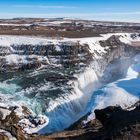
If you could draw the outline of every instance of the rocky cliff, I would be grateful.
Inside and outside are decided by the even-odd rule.
[[[117,71],[115,70],[109,72],[107,68],[112,64],[117,61],[119,66],[120,62],[119,61],[125,58],[131,58],[139,52],[139,46],[134,46],[132,43],[139,41],[139,34],[117,34],[106,34],[101,37],[78,39],[65,39],[61,40],[30,37],[24,37],[2,36],[0,38],[0,49],[1,81],[9,86],[9,88],[15,86],[15,82],[19,87],[16,86],[16,90],[11,91],[12,96],[8,94],[7,90],[4,89],[1,95],[1,124],[2,134],[7,135],[2,137],[13,137],[20,140],[24,139],[28,139],[35,133],[45,133],[63,130],[68,127],[90,111],[86,108],[93,92],[104,84],[117,79],[118,77],[109,78],[108,73],[111,75]],[[110,138],[113,136],[108,136],[108,132],[104,131],[104,128],[111,129],[112,129],[112,126],[105,126],[103,121],[99,118],[102,114],[96,118],[102,123],[97,124],[98,127],[103,129],[97,133],[92,130],[94,129],[84,129],[61,133],[46,137],[47,138],[54,138],[59,139],[63,134],[67,133],[69,137],[64,136],[65,140],[72,136],[73,139],[93,136],[93,138],[101,134],[101,137],[106,138]],[[131,64],[135,62],[129,60],[119,71],[119,78],[124,74],[123,70]],[[115,107],[111,110],[122,110],[119,108],[115,109]],[[8,99],[3,96],[6,92]],[[19,105],[14,103],[18,101]],[[131,105],[135,103],[132,101]],[[97,116],[98,113],[94,112]],[[40,114],[44,114],[41,117]],[[55,117],[61,115],[61,117]],[[6,76],[6,82],[5,79],[5,74]],[[39,139],[38,137],[34,139]],[[74,137],[72,133],[74,133]]]

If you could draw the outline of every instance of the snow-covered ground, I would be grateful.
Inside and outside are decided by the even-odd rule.
[[[79,42],[80,44],[91,43],[93,44],[91,45],[95,45],[90,47],[91,51],[94,48],[99,49],[96,47],[101,47],[99,46],[95,46],[97,42],[101,40],[105,40],[112,36],[113,35],[120,36],[120,40],[125,43],[131,43],[131,41],[140,41],[140,37],[139,34],[135,34],[135,37],[133,38],[130,36],[134,34],[129,33],[109,33],[107,34],[102,34],[101,37],[95,37],[79,38],[50,38],[42,37],[26,36],[22,36],[6,35],[0,35],[0,46],[8,46],[10,47],[12,45],[24,45],[22,44],[29,45],[45,45],[54,43],[52,44],[56,45],[54,44],[65,43],[63,42],[68,43],[72,42],[76,43]]]
[[[72,39],[66,38],[49,38],[25,36],[14,36],[0,35],[0,46],[6,48],[4,52],[5,53],[7,53],[8,54],[4,56],[0,56],[0,58],[4,58],[8,64],[10,64],[27,63],[28,58],[32,59],[34,58],[39,60],[40,61],[44,61],[49,64],[49,63],[53,64],[53,61],[49,62],[48,58],[45,56],[33,55],[27,56],[29,55],[18,55],[14,53],[18,51],[16,50],[15,50],[13,46],[19,46],[20,48],[20,45],[33,45],[31,46],[40,45],[46,45],[53,44],[55,47],[56,51],[61,51],[60,45],[65,43],[66,44],[70,45],[71,44],[78,43],[81,45],[87,44],[89,46],[89,50],[94,56],[94,58],[99,59],[100,59],[100,56],[101,55],[106,53],[107,48],[108,50],[108,46],[106,47],[102,47],[99,42],[101,40],[106,40],[113,35],[116,35],[120,37],[120,41],[121,41],[127,44],[131,44],[133,40],[134,41],[139,41],[140,39],[139,35],[137,33],[133,39],[131,36],[133,34],[125,33],[117,33],[113,34],[112,33],[108,34],[105,34],[100,37],[79,38]],[[99,55],[97,54],[101,54]],[[19,52],[20,54],[20,51]]]

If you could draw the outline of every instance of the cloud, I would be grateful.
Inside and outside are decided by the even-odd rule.
[[[108,13],[0,13],[0,18],[15,18],[19,17],[28,18],[59,18],[64,17],[73,18],[77,18],[93,20],[106,21],[116,21],[133,22],[139,22],[140,24],[140,11],[136,11],[138,12],[124,12]]]
[[[15,15],[20,16],[18,15],[25,16],[29,16],[27,15],[32,16],[37,16],[35,15],[40,16],[80,16],[81,18],[81,16],[86,18],[86,16],[111,16],[115,15],[119,16],[122,15],[123,16],[128,15],[126,16],[131,15],[140,15],[140,11],[136,12],[120,12],[110,13],[112,12],[108,13],[46,13],[48,14],[44,13],[0,13],[0,17],[2,15],[12,15],[17,16]]]
[[[56,5],[12,5],[12,7],[21,8],[41,8],[39,9],[45,8],[43,9],[48,8],[58,9],[71,8],[78,8],[74,6],[70,6]]]
[[[140,15],[140,11],[136,12],[117,12],[103,13],[94,13],[90,15],[102,15],[100,16],[105,15]]]

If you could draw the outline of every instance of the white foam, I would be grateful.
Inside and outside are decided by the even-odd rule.
[[[99,87],[99,81],[97,76],[95,72],[92,68],[87,68],[87,70],[84,70],[86,71],[80,74],[74,76],[78,78],[77,79],[75,82],[72,82],[74,90],[73,89],[73,94],[68,95],[68,97],[67,96],[64,98],[69,98],[68,100],[63,100],[64,97],[58,99],[56,100],[58,101],[54,100],[49,104],[49,108],[46,110],[49,112],[53,110],[57,107],[59,103],[62,104],[62,102],[65,103],[67,103],[69,99],[71,100],[69,101],[77,100],[81,98],[83,97],[81,96],[86,96],[84,97],[84,101],[85,103],[88,99],[86,98],[90,98],[89,96],[93,91]]]
[[[39,130],[48,125],[49,121],[48,117],[47,117],[44,115],[40,115],[35,118],[31,120],[33,121],[34,120],[36,124],[39,124],[37,125],[33,124],[30,120],[31,119],[25,119],[27,118],[20,120],[18,124],[22,127],[24,131],[28,134],[38,133]]]
[[[40,133],[46,133],[54,131],[58,131],[62,130],[66,128],[71,124],[75,122],[79,118],[83,115],[84,107],[85,109],[86,105],[92,94],[92,92],[100,86],[100,83],[98,78],[96,74],[92,68],[87,68],[84,72],[74,76],[78,77],[77,78],[77,80],[73,82],[72,83],[74,89],[70,92],[72,93],[64,94],[66,95],[60,97],[55,100],[54,99],[49,102],[49,107],[47,110],[47,116],[50,118],[48,126],[44,127],[41,131],[40,129]]]
[[[125,109],[132,105],[138,101],[139,101],[140,81],[140,75],[139,77],[140,71],[140,55],[138,55],[134,58],[135,60],[137,62],[129,67],[125,78],[117,80],[118,81],[109,84],[93,93],[93,95],[88,106],[89,106],[89,109],[92,105],[92,112],[89,116],[87,120],[85,123],[90,120],[94,118],[94,110],[97,109],[102,109],[108,106],[120,106],[124,109]]]

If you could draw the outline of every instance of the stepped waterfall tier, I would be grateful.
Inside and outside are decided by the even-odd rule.
[[[109,106],[120,106],[124,109],[127,109],[140,100],[140,80],[139,76],[140,70],[140,33],[110,33],[106,34],[103,34],[99,37],[71,38],[51,38],[27,36],[20,36],[0,35],[0,112],[1,124],[0,129],[10,132],[14,137],[21,140],[20,136],[25,137],[35,134],[46,134],[67,129],[73,124],[86,115],[86,117],[81,125],[86,126],[95,116],[94,110],[99,109],[103,109]],[[11,130],[16,129],[16,134]]]

